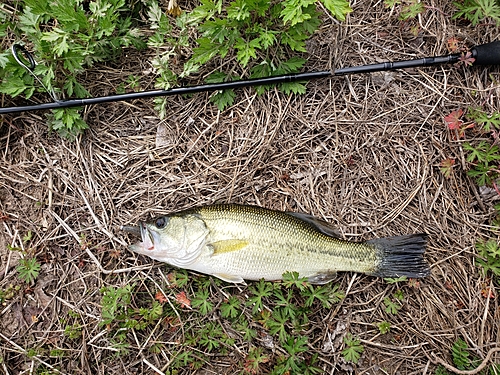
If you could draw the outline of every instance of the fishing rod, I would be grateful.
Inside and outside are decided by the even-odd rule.
[[[135,99],[198,93],[265,85],[271,85],[354,74],[367,73],[400,69],[430,66],[444,64],[450,64],[458,62],[464,56],[475,65],[500,65],[500,40],[472,47],[467,56],[459,53],[442,56],[426,57],[417,59],[378,63],[337,69],[333,71],[318,71],[290,74],[229,82],[173,88],[166,90],[154,90],[80,99],[58,100],[52,91],[51,95],[53,102],[25,106],[5,107],[0,107],[0,114],[14,113],[53,109],[86,106],[96,104],[120,101],[126,101]],[[33,72],[36,62],[26,49],[20,45],[15,44],[11,47],[13,55],[17,62],[26,69],[41,83],[39,79]]]

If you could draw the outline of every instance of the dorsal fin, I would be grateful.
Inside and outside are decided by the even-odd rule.
[[[285,212],[287,214],[303,221],[309,224],[322,233],[328,236],[333,237],[338,239],[342,239],[341,235],[340,235],[339,231],[332,227],[333,226],[329,223],[312,215],[302,213],[292,212]]]

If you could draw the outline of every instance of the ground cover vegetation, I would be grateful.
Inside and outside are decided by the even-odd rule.
[[[373,280],[347,274],[331,285],[314,286],[290,272],[278,283],[260,281],[244,286],[229,285],[216,279],[158,265],[144,268],[122,250],[126,243],[110,231],[108,223],[117,223],[115,206],[132,221],[165,209],[160,203],[214,201],[235,198],[271,204],[280,196],[301,195],[288,201],[291,209],[324,213],[324,209],[307,203],[317,191],[327,202],[329,176],[366,174],[367,156],[361,158],[363,133],[351,129],[356,139],[349,150],[349,130],[334,133],[346,146],[333,156],[327,149],[332,136],[308,126],[282,140],[290,144],[283,154],[297,152],[297,139],[304,138],[307,155],[324,152],[329,163],[339,158],[345,169],[339,175],[327,168],[319,174],[283,168],[292,159],[282,159],[269,174],[259,166],[280,148],[272,142],[280,130],[262,122],[254,133],[212,128],[216,122],[190,125],[203,111],[225,117],[226,123],[238,124],[247,115],[243,108],[252,106],[252,101],[270,97],[283,102],[307,100],[306,82],[254,89],[256,98],[246,103],[232,89],[203,97],[213,103],[210,107],[193,97],[179,98],[187,129],[161,128],[155,123],[169,118],[174,104],[171,99],[159,98],[139,117],[153,119],[152,149],[137,142],[144,136],[119,129],[120,109],[108,115],[77,109],[57,110],[47,114],[2,119],[2,172],[0,218],[5,230],[0,244],[7,250],[0,266],[0,299],[3,330],[0,334],[0,367],[7,373],[141,373],[186,374],[190,373],[313,374],[340,372],[422,373],[446,374],[463,371],[486,374],[500,374],[497,351],[500,337],[498,295],[500,288],[499,205],[500,115],[487,88],[467,89],[472,106],[456,99],[439,113],[439,132],[445,139],[432,159],[436,170],[427,186],[427,171],[410,178],[405,173],[399,188],[421,178],[408,194],[409,198],[441,181],[437,191],[418,202],[411,218],[403,217],[399,229],[409,222],[441,239],[445,245],[461,244],[460,255],[441,253],[439,242],[431,242],[430,251],[435,271],[448,276],[454,271],[442,270],[441,263],[451,259],[458,275],[431,279],[442,288],[434,289],[424,281],[400,279]],[[189,84],[261,77],[300,71],[307,66],[324,29],[340,28],[359,11],[361,23],[371,21],[372,3],[352,8],[343,0],[292,0],[271,2],[258,0],[212,1],[184,4],[120,0],[84,1],[62,0],[52,1],[27,0],[0,4],[0,36],[5,52],[0,54],[2,104],[48,100],[47,91],[59,98],[85,97]],[[460,26],[498,30],[500,5],[492,0],[469,0],[437,6],[414,0],[385,2],[376,10],[398,24],[396,35],[403,40],[420,41],[429,29],[423,20],[431,13],[442,22],[461,22]],[[457,204],[471,211],[465,222],[474,238],[450,240],[453,234],[434,232],[420,221],[420,207],[441,205],[441,213],[425,213],[442,226],[440,215]],[[412,209],[411,200],[393,202],[385,195],[380,218],[362,214],[353,222],[381,221],[380,229],[391,219],[398,220],[401,206]],[[37,58],[35,72],[42,84],[14,60],[8,46],[20,40]],[[245,144],[237,158],[244,156],[247,164],[235,164],[226,169],[208,154],[230,154],[238,141]],[[466,56],[465,39],[450,35],[443,38],[449,53],[465,52],[458,71],[473,62]],[[217,168],[216,181],[234,172],[257,182],[246,190],[230,178],[225,186],[205,182]],[[126,74],[120,70],[125,55],[148,55],[151,62]],[[104,89],[90,85],[109,65],[118,70],[119,84],[104,85]],[[388,146],[418,154],[422,144],[410,150],[411,132]],[[460,186],[471,179],[470,193],[485,214],[478,214]],[[19,210],[23,198],[40,220],[24,219]],[[399,154],[384,187],[400,169],[411,169]],[[29,190],[20,182],[28,165],[34,169]],[[125,169],[120,179],[111,167],[94,167],[93,159]],[[360,201],[370,213],[374,203],[362,187]],[[115,121],[101,132],[88,126],[109,118]],[[125,119],[141,131],[148,125],[138,117]],[[498,74],[490,73],[479,83],[498,85]],[[447,189],[458,196],[441,203],[439,192]],[[194,180],[186,183],[167,171],[168,167]],[[296,161],[300,166],[311,160],[301,148]],[[101,193],[105,184],[115,184],[118,193]],[[382,89],[398,78],[380,76]],[[380,137],[375,119],[364,121]],[[254,148],[273,150],[255,159]],[[355,240],[370,233],[349,229]],[[154,174],[138,174],[137,170],[151,169],[159,162]],[[213,147],[227,130],[228,142]],[[343,88],[353,94],[359,80]],[[33,146],[25,143],[35,131],[37,141]],[[148,187],[161,180],[166,190]],[[259,133],[267,143],[251,143],[248,138],[259,139]],[[450,321],[452,328],[439,330],[438,325]],[[424,82],[435,91],[435,77]],[[435,306],[433,317],[421,309]],[[362,109],[376,119],[368,103]],[[390,124],[410,121],[403,115]],[[270,178],[279,188],[264,187]],[[375,30],[378,39],[384,37],[385,30]],[[314,159],[314,168],[321,169],[322,161]],[[37,121],[36,131],[24,127]],[[355,108],[357,99],[344,97]],[[354,120],[334,117],[341,124]],[[86,176],[80,184],[74,174]],[[41,190],[37,182],[52,186]],[[340,113],[355,115],[346,107]],[[91,143],[98,153],[88,152]],[[193,156],[195,164],[184,164]],[[424,157],[420,162],[431,168]],[[76,204],[65,203],[66,196]]]

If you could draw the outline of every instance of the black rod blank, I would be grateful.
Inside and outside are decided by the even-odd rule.
[[[15,113],[30,111],[85,106],[110,102],[125,101],[136,99],[197,93],[257,86],[264,85],[274,85],[284,83],[303,81],[344,75],[376,72],[435,65],[455,63],[460,60],[460,54],[452,54],[447,56],[427,57],[418,59],[389,62],[342,68],[333,71],[320,71],[291,74],[221,83],[182,87],[165,90],[154,90],[80,99],[61,100],[47,103],[32,105],[0,108],[0,114]],[[475,60],[473,65],[500,65],[500,41],[489,43],[477,46],[471,49],[471,55]]]

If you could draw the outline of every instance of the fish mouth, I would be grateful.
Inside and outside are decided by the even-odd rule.
[[[134,244],[128,246],[130,250],[140,253],[145,251],[149,251],[154,250],[154,239],[152,233],[148,229],[145,222],[139,222],[139,226],[121,226],[120,229],[124,231],[135,235],[141,238],[141,241]]]

